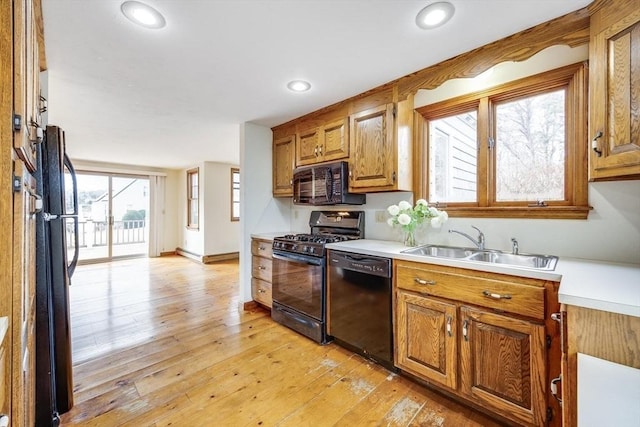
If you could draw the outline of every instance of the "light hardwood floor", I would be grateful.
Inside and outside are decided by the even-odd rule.
[[[129,260],[77,267],[70,290],[74,369],[75,408],[62,416],[63,426],[334,426],[498,426],[491,419],[412,382],[334,344],[321,346],[272,321],[267,311],[260,309],[246,312],[239,309],[237,261],[203,265],[178,256]]]

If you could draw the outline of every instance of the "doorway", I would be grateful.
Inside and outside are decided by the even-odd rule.
[[[148,176],[114,174],[77,171],[79,219],[78,235],[79,241],[79,263],[101,262],[121,258],[148,256],[149,244],[149,216],[150,212],[149,181]],[[73,242],[72,236],[67,236],[67,242]],[[69,228],[66,233],[74,233]],[[64,177],[70,181],[70,176]]]

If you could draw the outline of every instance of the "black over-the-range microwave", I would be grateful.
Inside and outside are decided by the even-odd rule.
[[[332,163],[296,168],[293,175],[293,200],[294,204],[303,205],[330,205],[347,204],[360,205],[366,203],[366,194],[348,193],[348,162],[342,161]]]

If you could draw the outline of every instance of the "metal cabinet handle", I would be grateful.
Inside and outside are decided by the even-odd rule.
[[[420,285],[430,285],[432,286],[436,284],[436,282],[432,280],[426,280],[416,277],[415,279],[414,277],[414,282]]]
[[[592,141],[592,148],[598,157],[602,157],[602,152],[599,148],[598,139],[602,137],[603,133],[600,131],[598,131]]]
[[[551,393],[556,399],[559,403],[561,407],[562,405],[562,398],[558,397],[558,388],[557,383],[562,381],[562,374],[561,374],[556,378],[552,379],[550,385]]]
[[[318,155],[318,146],[316,146],[314,150],[314,153],[317,158]]]
[[[267,292],[263,289],[258,289],[258,293],[265,293]]]
[[[318,151],[321,156],[322,154],[322,146],[320,146],[322,145],[318,146]]]
[[[465,320],[463,323],[463,327],[462,329],[464,341],[468,341],[468,320]]]
[[[263,246],[259,246],[258,249],[259,250],[263,251],[267,248]]]
[[[483,290],[482,294],[486,297],[499,300],[502,299],[510,299],[512,298],[511,295],[507,294],[502,295],[502,294],[495,293],[491,293],[491,292],[487,290]]]
[[[453,336],[452,335],[452,325],[451,327],[452,322],[452,318],[451,316],[447,316],[446,330],[449,337]]]
[[[267,268],[265,267],[260,265],[260,266],[257,267],[259,271],[260,270],[264,270]]]

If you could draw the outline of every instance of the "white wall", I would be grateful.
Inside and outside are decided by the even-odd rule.
[[[251,301],[251,234],[267,232],[286,232],[290,230],[291,203],[289,198],[277,199],[272,197],[272,133],[269,128],[249,123],[245,123],[240,126],[240,158],[241,180],[241,202],[240,206],[241,224],[240,261],[240,302]]]
[[[231,198],[231,168],[239,166],[224,163],[204,162],[179,171],[178,188],[176,200],[178,208],[178,229],[179,241],[177,246],[187,251],[200,256],[223,254],[239,251],[240,243],[240,223],[230,221]],[[199,168],[199,229],[187,229],[186,224],[187,207],[186,203],[187,191],[186,177],[187,169]]]
[[[204,208],[201,212],[202,217],[201,226],[204,230],[204,250],[203,255],[225,254],[239,251],[240,243],[240,221],[231,221],[231,168],[239,166],[224,163],[204,162],[203,186],[202,190]],[[241,182],[243,172],[241,169]]]

